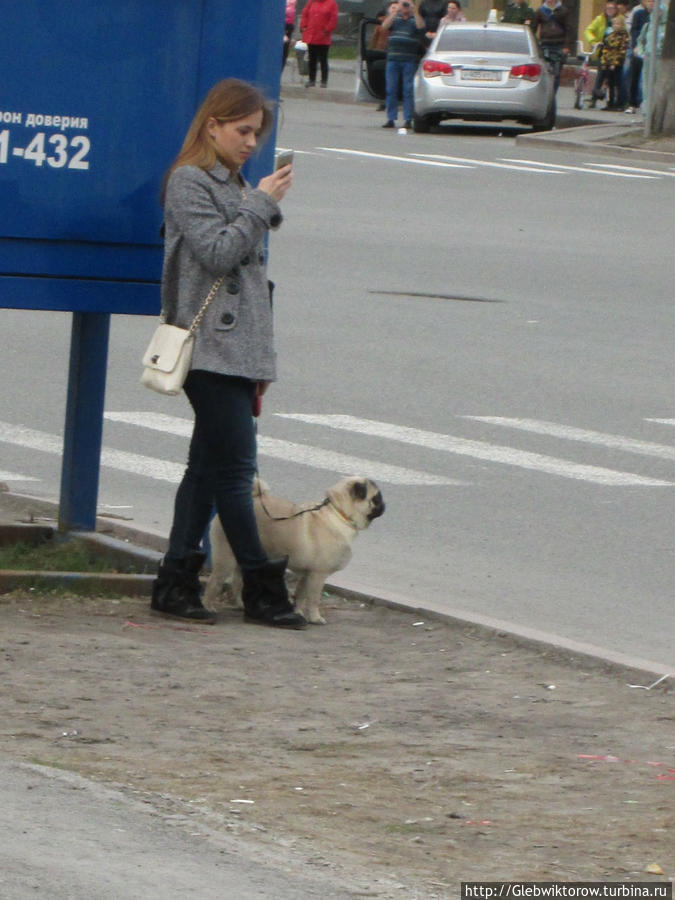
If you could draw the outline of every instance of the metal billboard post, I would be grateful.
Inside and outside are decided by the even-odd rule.
[[[110,313],[73,312],[72,326],[59,511],[59,531],[95,530],[103,423],[104,401],[110,322]]]

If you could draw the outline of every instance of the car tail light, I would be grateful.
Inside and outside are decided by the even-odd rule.
[[[525,64],[511,67],[510,78],[521,78],[530,81],[537,81],[541,74],[541,66],[537,64]]]
[[[423,62],[422,67],[424,73],[426,77],[431,77],[443,75],[453,75],[453,69],[450,64],[436,60],[428,59]]]

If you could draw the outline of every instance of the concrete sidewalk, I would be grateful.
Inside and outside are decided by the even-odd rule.
[[[66,771],[7,760],[0,762],[0,791],[3,801],[0,807],[0,896],[5,900],[25,900],[30,897],[58,900],[139,900],[160,897],[169,900],[192,897],[202,900],[253,900],[259,898],[294,900],[354,897],[331,879],[309,878],[245,855],[243,843],[217,833],[206,833],[203,825],[193,832],[171,817],[158,816],[153,807],[133,797],[131,792],[113,790]]]

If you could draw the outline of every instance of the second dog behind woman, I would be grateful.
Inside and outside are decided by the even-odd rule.
[[[183,388],[196,415],[186,471],[177,492],[169,546],[153,586],[151,609],[164,615],[200,621],[213,621],[214,614],[202,606],[199,573],[206,556],[199,550],[214,505],[244,578],[243,600],[246,619],[278,627],[302,628],[307,622],[291,605],[284,579],[286,559],[269,560],[260,540],[253,509],[252,486],[256,468],[256,439],[252,409],[253,400],[276,378],[270,287],[266,277],[265,235],[282,222],[279,205],[292,183],[291,165],[262,178],[255,190],[241,177],[240,170],[272,127],[273,115],[263,95],[253,86],[233,78],[215,84],[196,113],[177,159],[168,172],[164,193],[165,248],[162,283],[162,309],[167,322],[187,329],[216,281],[226,275],[196,331],[191,367]]]

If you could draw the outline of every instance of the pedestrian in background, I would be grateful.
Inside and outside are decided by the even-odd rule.
[[[629,76],[628,105],[626,112],[632,114],[638,110],[642,102],[642,88],[641,79],[643,64],[642,58],[637,51],[637,45],[642,31],[649,21],[654,4],[654,0],[642,0],[641,4],[633,9],[630,22],[629,43]]]
[[[427,47],[435,36],[438,29],[441,18],[447,13],[447,0],[423,0],[419,5],[419,13],[424,21],[425,34],[424,35],[424,42]]]
[[[388,6],[377,13],[376,19],[378,23],[375,27],[366,54],[366,62],[368,70],[368,81],[377,97],[386,96],[386,55],[389,36],[389,31],[382,28],[382,24],[388,14],[397,8],[397,0],[393,0]],[[385,102],[379,102],[377,108],[378,113],[387,108]]]
[[[455,23],[466,22],[466,18],[462,12],[460,0],[450,0],[447,5],[447,10],[445,16],[439,21],[439,29],[446,25]]]
[[[261,179],[255,190],[243,179],[240,170],[273,126],[273,112],[260,91],[239,79],[228,79],[213,86],[195,116],[179,154],[168,173],[163,194],[165,243],[162,282],[162,311],[167,323],[187,329],[222,275],[226,276],[196,329],[191,367],[183,387],[195,414],[187,467],[177,491],[168,548],[152,588],[151,610],[171,617],[210,622],[215,614],[202,605],[199,574],[205,558],[200,545],[214,506],[244,577],[243,600],[246,619],[273,626],[299,628],[307,624],[291,605],[284,579],[287,559],[269,560],[260,540],[253,508],[252,486],[257,467],[253,403],[276,377],[276,357],[273,345],[271,290],[266,275],[265,239],[270,228],[278,227],[282,219],[279,205],[292,183],[292,166],[284,167]]]
[[[338,8],[336,0],[309,0],[302,13],[300,25],[303,41],[308,45],[308,80],[305,87],[314,87],[316,83],[317,67],[321,72],[321,87],[326,88],[328,83],[329,69],[328,54],[333,32],[337,26],[338,18]]]
[[[652,58],[651,35],[654,29],[654,3],[648,21],[641,30],[636,47],[636,51],[643,60],[642,79],[642,86],[644,106],[648,108],[650,101],[650,73],[652,66],[658,63],[663,51],[668,13],[668,5],[660,2],[658,24],[656,28],[656,50],[655,59]]]
[[[597,100],[605,98],[605,84],[609,74],[602,69],[600,62],[601,47],[612,30],[612,20],[617,14],[617,6],[614,0],[608,0],[604,12],[594,18],[584,31],[584,37],[587,43],[592,47],[600,45],[592,58],[600,63],[590,101],[590,107],[595,108]]]
[[[399,84],[402,85],[403,110],[406,128],[411,128],[414,111],[413,82],[419,59],[420,41],[424,34],[425,23],[415,3],[410,0],[400,0],[390,12],[382,23],[382,28],[389,32],[386,62],[386,102],[387,120],[383,127],[394,128],[398,113]]]
[[[502,22],[512,24],[531,25],[534,18],[535,12],[533,8],[529,5],[528,0],[515,0],[515,2],[508,3],[502,18]]]
[[[556,93],[559,87],[562,67],[569,52],[570,38],[569,30],[570,28],[568,11],[559,0],[544,0],[543,4],[535,13],[531,26],[533,31],[539,40],[544,58],[549,62],[554,76],[554,89]]]
[[[282,63],[282,71],[285,66],[288,56],[292,37],[295,25],[296,11],[296,0],[287,0],[286,5],[285,17],[283,50]]]
[[[623,65],[628,45],[628,36],[625,26],[625,21],[623,15],[617,14],[614,18],[611,32],[605,39],[601,53],[601,70],[607,73],[608,102],[604,109],[609,110],[620,110],[620,80],[622,75]]]

